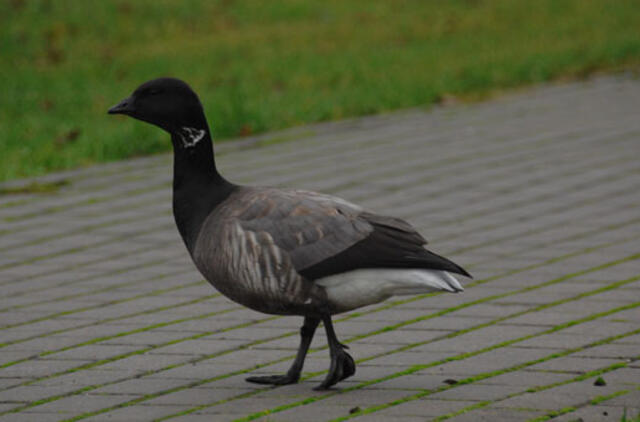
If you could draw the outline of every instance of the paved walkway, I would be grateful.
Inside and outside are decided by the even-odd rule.
[[[415,422],[428,420],[477,421],[578,420],[619,422],[624,408],[634,417],[640,410],[640,134],[640,80],[624,77],[601,77],[591,81],[526,90],[487,103],[408,112],[297,129],[218,148],[221,168],[232,181],[307,188],[339,195],[378,211],[407,218],[426,235],[433,249],[451,257],[476,275],[463,294],[400,298],[341,316],[335,326],[359,363],[356,375],[329,392],[313,392],[329,364],[325,339],[319,331],[300,385],[266,388],[243,381],[248,374],[283,372],[295,353],[300,318],[267,316],[243,309],[217,294],[195,271],[178,236],[170,212],[171,157],[166,155],[93,167],[37,179],[41,183],[66,181],[56,194],[0,194],[0,421],[86,420],[91,421],[322,421],[339,420]]]

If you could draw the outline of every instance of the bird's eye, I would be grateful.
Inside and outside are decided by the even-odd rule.
[[[153,88],[148,91],[147,95],[156,95],[161,93],[162,91],[161,89],[157,88]]]

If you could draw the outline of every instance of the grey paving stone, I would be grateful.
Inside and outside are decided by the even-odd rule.
[[[447,385],[445,381],[451,377],[445,375],[421,374],[410,374],[388,379],[381,382],[367,386],[372,389],[395,390],[414,390],[414,392],[437,389]],[[369,371],[368,367],[365,371]]]
[[[636,345],[614,343],[588,348],[574,354],[576,356],[621,359],[634,359],[640,354]]]
[[[551,355],[554,351],[543,349],[535,349],[511,348],[505,347],[498,353],[484,353],[461,360],[449,362],[420,371],[420,373],[433,374],[457,375],[455,378],[465,378],[485,373],[513,367]]]
[[[575,377],[576,374],[548,372],[543,372],[531,370],[529,368],[502,374],[489,378],[478,381],[479,384],[494,385],[505,385],[511,387],[515,391],[524,387],[524,389],[560,383]]]
[[[144,422],[156,419],[176,413],[186,410],[188,406],[153,406],[133,405],[113,410],[93,416],[85,420],[88,421],[102,422],[105,421],[117,421]]]
[[[514,389],[512,385],[495,384],[468,384],[431,395],[430,398],[435,399],[463,400],[480,401],[493,400],[505,397],[514,392]]]
[[[419,346],[412,350],[416,352],[446,351],[462,353],[496,345],[509,340],[514,340],[521,337],[534,334],[543,331],[540,327],[532,326],[514,326],[510,327],[500,326],[489,326],[467,333],[464,335],[445,339]],[[521,345],[527,341],[517,343]]]
[[[602,403],[605,405],[620,407],[629,409],[628,416],[640,415],[640,392],[637,388],[634,390],[629,388],[629,393],[624,395],[613,398]]]
[[[545,410],[561,409],[578,405],[588,402],[596,397],[611,394],[620,389],[614,385],[598,386],[594,386],[594,381],[596,377],[583,381],[563,385],[541,391],[526,393],[490,404],[492,408],[527,408]]]
[[[433,417],[450,413],[471,405],[478,403],[474,401],[452,400],[418,399],[405,402],[376,412],[377,415],[387,417],[391,420],[397,417],[408,416],[429,417]]]
[[[91,412],[102,408],[116,405],[135,397],[133,396],[118,395],[116,396],[99,396],[86,394],[81,396],[81,400],[73,396],[62,398],[58,400],[43,404],[31,411],[25,410],[27,414],[32,414],[35,418],[44,414],[56,414],[67,418],[87,412]]]
[[[584,421],[603,422],[618,421],[622,420],[625,414],[628,420],[640,414],[640,407],[633,408],[629,407],[616,407],[605,404],[603,405],[588,405],[555,419],[560,422],[574,422],[582,420]]]
[[[139,371],[129,371],[105,370],[89,368],[90,369],[80,370],[63,375],[50,378],[38,379],[31,385],[51,387],[52,386],[70,386],[79,389],[89,386],[97,386],[125,379],[131,378],[138,375]]]
[[[544,415],[544,412],[524,409],[477,409],[452,418],[449,420],[457,422],[484,422],[500,422],[523,421],[530,420]]]
[[[541,347],[545,348],[570,349],[584,347],[592,343],[603,339],[603,337],[598,335],[569,334],[565,334],[561,332],[555,332],[542,336],[533,338],[519,343],[519,346],[524,347]]]
[[[58,372],[62,372],[81,365],[92,362],[88,360],[78,360],[70,361],[52,360],[41,359],[37,360],[31,360],[23,362],[17,364],[3,369],[3,376],[12,377],[44,377]]]
[[[250,387],[244,390],[223,388],[189,388],[154,398],[145,402],[145,405],[156,406],[172,406],[181,405],[194,407],[197,406],[203,406],[227,400],[251,391]],[[215,410],[218,406],[212,406],[207,408],[207,413]]]
[[[529,367],[530,370],[557,371],[583,373],[607,367],[619,363],[624,363],[626,360],[599,358],[586,358],[571,356],[562,357],[538,364]]]

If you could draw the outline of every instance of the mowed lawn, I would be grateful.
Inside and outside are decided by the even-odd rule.
[[[454,0],[378,1],[374,0],[188,1],[151,0],[91,1],[58,0],[7,0],[0,3],[0,180],[43,174],[48,171],[170,150],[168,137],[152,127],[130,119],[106,115],[107,108],[131,92],[140,83],[159,76],[171,75],[187,80],[201,96],[216,138],[222,140],[306,123],[382,112],[405,107],[427,106],[448,97],[477,98],[492,91],[563,77],[580,77],[599,70],[637,69],[640,62],[640,5],[637,0]]]

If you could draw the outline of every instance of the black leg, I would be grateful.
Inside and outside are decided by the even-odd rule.
[[[292,365],[285,375],[262,376],[255,376],[247,378],[246,381],[261,384],[284,385],[298,382],[303,367],[304,361],[313,337],[316,329],[321,319],[314,317],[305,317],[303,325],[300,330],[301,339],[299,348],[295,359]]]
[[[338,340],[332,325],[331,317],[327,315],[322,317],[322,320],[325,327],[329,345],[331,361],[329,372],[326,378],[319,386],[314,389],[319,390],[324,390],[329,388],[338,382],[355,374],[355,363],[351,356],[345,352],[346,346],[340,343]]]

